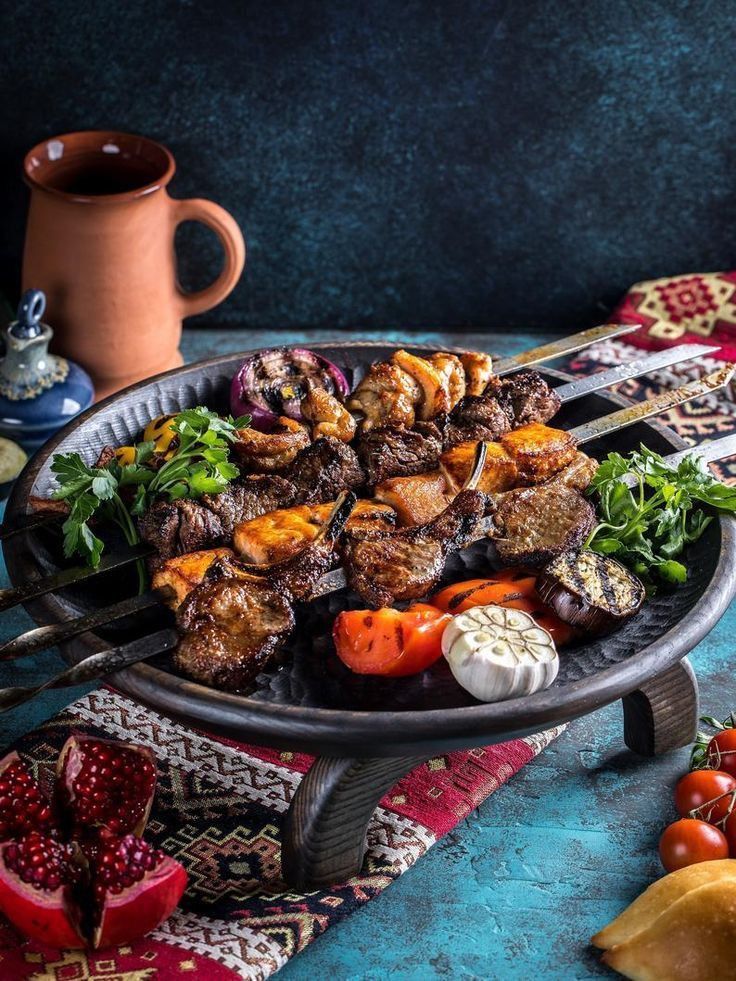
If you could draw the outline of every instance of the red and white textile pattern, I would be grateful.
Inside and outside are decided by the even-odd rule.
[[[118,981],[161,981],[190,977],[210,980],[266,978],[328,928],[379,893],[554,738],[560,729],[508,743],[435,757],[402,779],[382,800],[369,827],[367,860],[361,875],[341,885],[303,895],[289,891],[280,880],[280,830],[292,796],[312,760],[308,755],[259,748],[217,739],[175,723],[113,691],[100,689],[72,704],[68,709],[24,738],[16,747],[46,783],[62,744],[71,731],[133,741],[150,747],[156,756],[159,784],[147,837],[186,866],[190,883],[180,908],[155,933],[133,944],[98,952],[58,951],[21,939],[8,925],[0,925],[0,977],[41,981],[85,981],[109,977]]]

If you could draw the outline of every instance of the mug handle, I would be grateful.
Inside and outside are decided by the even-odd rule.
[[[241,275],[245,263],[246,251],[244,240],[237,222],[225,209],[213,202],[203,199],[192,199],[178,200],[172,199],[174,222],[174,228],[184,221],[198,221],[214,231],[220,241],[224,254],[223,269],[213,283],[201,290],[193,292],[184,291],[177,282],[177,290],[183,306],[182,316],[187,317],[212,309],[229,295],[236,285]]]

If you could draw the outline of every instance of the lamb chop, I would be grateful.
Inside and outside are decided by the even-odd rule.
[[[426,524],[390,531],[373,529],[347,532],[342,550],[349,585],[372,607],[391,606],[395,601],[413,599],[426,595],[442,574],[448,553],[463,547],[478,536],[480,524],[489,509],[489,499],[484,493],[474,488],[482,471],[486,453],[485,444],[478,443],[476,462],[465,487],[439,515]]]
[[[177,610],[177,625],[183,636],[174,654],[174,663],[190,677],[202,683],[229,690],[240,689],[248,686],[280,648],[294,628],[293,601],[308,597],[315,582],[337,562],[336,544],[355,504],[355,495],[344,492],[336,503],[332,515],[313,541],[295,556],[267,567],[244,564],[227,555],[218,558],[206,569],[202,581],[191,590]]]

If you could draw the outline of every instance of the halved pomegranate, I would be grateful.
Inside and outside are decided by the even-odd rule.
[[[79,932],[79,911],[73,894],[85,875],[84,864],[75,847],[36,832],[32,832],[20,841],[6,842],[0,845],[0,907],[11,922],[26,936],[54,947],[65,948],[78,948],[86,945]]]
[[[144,828],[152,805],[156,776],[152,753],[144,747],[76,735],[67,741],[59,758],[54,796],[59,821],[56,825],[49,802],[16,752],[0,760],[0,836],[10,840],[0,841],[0,909],[24,935],[60,948],[103,947],[131,942],[154,929],[173,912],[186,887],[187,876],[183,866],[133,833]]]
[[[154,797],[156,782],[156,770],[152,751],[144,746],[74,735],[68,739],[61,751],[57,765],[56,798],[57,807],[64,816],[70,832],[76,834],[85,829],[103,828],[115,835],[131,833],[141,835],[147,823]]]
[[[37,831],[47,835],[57,831],[48,800],[33,777],[31,771],[15,752],[10,752],[0,762],[0,841],[11,838],[17,838],[31,831]]]
[[[178,904],[186,886],[187,876],[183,867],[173,859],[136,836],[129,834],[122,838],[110,839],[101,844],[94,863],[93,878],[95,920],[92,947],[99,948],[126,943],[153,930],[171,914]]]

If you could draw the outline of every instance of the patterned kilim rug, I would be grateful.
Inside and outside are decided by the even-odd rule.
[[[148,837],[187,867],[191,882],[180,908],[159,930],[137,943],[96,953],[52,950],[23,940],[7,925],[0,925],[0,978],[46,981],[84,981],[91,978],[146,981],[199,977],[214,981],[237,978],[265,979],[317,937],[388,886],[437,841],[554,739],[560,729],[500,745],[449,754],[429,761],[404,778],[384,797],[369,828],[369,850],[363,874],[339,886],[302,895],[287,891],[280,880],[280,830],[290,801],[311,760],[307,755],[267,750],[217,739],[173,723],[108,689],[99,689],[20,741],[17,748],[34,763],[39,777],[50,774],[60,748],[71,730],[134,741],[150,746],[158,759],[159,785]],[[736,357],[736,314],[729,300],[736,288],[736,276],[686,276],[636,286],[618,312],[623,319],[646,324],[634,343],[649,349],[687,340],[691,334],[723,344]],[[693,443],[733,431],[736,408],[733,392],[672,411],[666,420]],[[631,358],[636,350],[628,343],[612,342],[583,353],[571,363],[571,369],[584,374]],[[639,399],[702,374],[704,368],[686,365],[666,370],[643,383],[628,383],[620,390]],[[736,478],[736,462],[719,466],[722,478]]]

